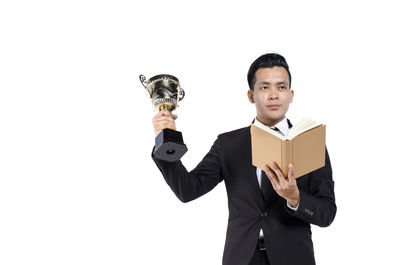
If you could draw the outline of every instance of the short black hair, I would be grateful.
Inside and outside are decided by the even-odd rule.
[[[262,55],[255,60],[251,65],[248,72],[247,77],[248,82],[250,89],[250,90],[254,90],[254,87],[256,80],[255,74],[258,69],[263,68],[271,68],[275,66],[284,67],[288,73],[289,77],[289,89],[291,85],[291,75],[289,69],[289,67],[284,57],[278,54],[274,53],[268,53],[263,55]]]

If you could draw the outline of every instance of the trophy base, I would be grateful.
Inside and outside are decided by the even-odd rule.
[[[183,142],[182,134],[181,132],[169,129],[164,129],[155,137],[155,149],[153,155],[158,159],[170,162],[175,162],[179,160],[188,150],[186,146]]]

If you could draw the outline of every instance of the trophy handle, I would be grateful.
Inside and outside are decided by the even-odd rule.
[[[142,84],[146,89],[147,87],[146,88],[147,83],[146,78],[144,75],[140,75],[139,78]]]
[[[184,90],[180,87],[179,94],[179,101],[183,99],[185,95],[185,94]]]

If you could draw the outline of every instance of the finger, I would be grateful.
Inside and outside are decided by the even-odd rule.
[[[162,130],[166,128],[171,128],[176,129],[175,124],[173,120],[169,120],[167,119],[165,120],[159,120],[153,121],[153,126],[156,133],[157,134]]]
[[[160,121],[156,121],[154,124],[154,127],[160,130],[164,129],[165,128],[174,128],[175,130],[175,125],[174,121],[164,120]]]
[[[166,110],[162,110],[159,112],[161,116],[172,116],[172,113]]]
[[[159,118],[159,117],[163,116],[163,111],[159,111],[161,112],[157,112],[154,117],[153,119]]]
[[[274,188],[275,190],[275,185],[274,180],[270,177],[270,173],[268,172],[267,165],[264,169],[264,171],[267,177],[270,181],[272,185]]]
[[[153,119],[157,119],[161,117],[172,117],[172,115],[169,111],[163,110],[161,111],[160,111],[155,115]]]
[[[154,121],[165,121],[174,122],[174,118],[173,120],[172,116],[164,116],[160,117],[156,118],[158,119],[154,119]]]
[[[153,120],[153,122],[157,120],[158,120],[164,116],[159,112],[153,117],[152,122]]]
[[[170,123],[174,123],[174,120],[173,119],[165,118],[161,118],[159,119],[153,120],[153,124],[156,125],[161,125]]]
[[[274,162],[272,166],[272,168],[274,171],[277,177],[280,184],[285,184],[287,181],[283,175],[280,169],[276,163]]]
[[[264,170],[267,176],[270,180],[272,185],[273,185],[273,186],[275,190],[279,185],[279,181],[274,172],[270,169],[268,165],[267,164],[264,168]]]
[[[159,126],[165,124],[173,123],[174,125],[174,119],[170,118],[172,117],[162,116],[164,117],[160,117],[153,119],[153,122],[152,120],[154,126]]]
[[[293,165],[291,164],[289,164],[288,177],[289,183],[291,184],[295,184],[296,182],[295,178],[294,177],[294,172]]]
[[[274,190],[277,190],[277,185],[275,181],[267,174],[266,174],[271,183],[272,186]]]

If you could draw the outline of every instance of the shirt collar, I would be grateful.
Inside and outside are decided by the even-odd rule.
[[[289,127],[287,117],[285,116],[283,120],[273,126],[267,126],[273,129],[275,127],[279,129],[281,133],[285,136],[287,135],[289,131]],[[257,124],[262,124],[256,117],[254,123]]]

